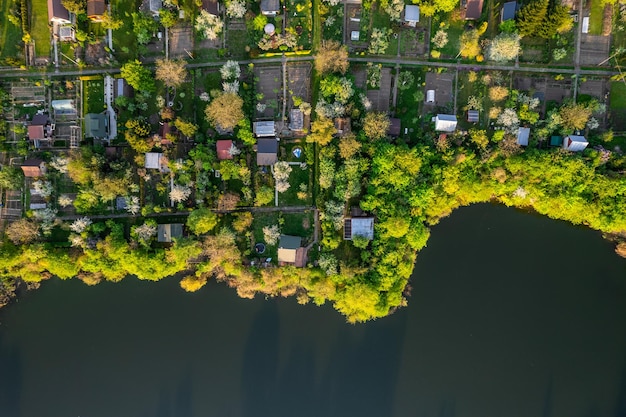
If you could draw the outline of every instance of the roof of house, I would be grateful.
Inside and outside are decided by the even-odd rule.
[[[401,120],[398,118],[391,118],[389,119],[390,123],[389,127],[387,131],[387,134],[393,137],[397,137],[400,135],[401,131]]]
[[[468,0],[466,7],[465,19],[470,20],[476,20],[480,18],[482,13],[483,4],[483,0]]]
[[[106,6],[104,0],[87,0],[87,14],[89,17],[96,16],[102,16],[106,10]]]
[[[230,153],[229,151],[233,145],[233,141],[231,140],[219,140],[217,141],[216,142],[216,146],[217,156],[219,160],[232,159],[233,159],[233,157]]]
[[[157,238],[158,242],[162,242],[167,243],[172,242],[172,239],[182,237],[183,233],[183,224],[159,224],[158,227]]]
[[[44,114],[37,114],[33,116],[33,117],[30,124],[32,126],[36,125],[40,125],[42,126],[47,125],[50,121],[48,115]]]
[[[553,135],[550,139],[550,146],[561,146],[563,142],[563,138],[562,137],[557,135]]]
[[[280,10],[280,1],[278,0],[261,0],[260,9],[263,14],[263,12],[272,13],[278,13]]]
[[[210,14],[215,15],[215,16],[219,15],[219,4],[217,0],[202,0],[202,8]]]
[[[468,110],[467,118],[468,122],[472,122],[474,123],[479,121],[479,111],[477,110]]]
[[[158,169],[162,168],[161,167],[161,160],[163,153],[150,152],[145,154],[145,168]]]
[[[290,123],[289,128],[292,130],[302,130],[304,126],[304,119],[302,111],[299,109],[292,109],[290,112]]]
[[[42,125],[32,125],[28,126],[28,136],[30,140],[40,139],[44,139],[45,137],[44,130],[44,126]]]
[[[253,133],[258,137],[268,137],[276,135],[275,130],[275,121],[258,121],[253,123]]]
[[[281,235],[280,237],[278,249],[278,262],[295,263],[296,261],[297,253],[297,249],[301,248],[302,238],[297,236]]]
[[[47,0],[48,9],[48,13],[49,21],[56,19],[69,21],[69,13],[67,9],[63,6],[61,0]]]
[[[419,22],[420,16],[420,10],[419,6],[415,5],[406,5],[405,8],[405,16],[404,20],[410,22]]]
[[[276,154],[278,150],[278,141],[274,138],[270,138],[272,139],[258,139],[257,144],[257,152],[260,153],[272,153]]]
[[[568,150],[573,151],[580,151],[584,150],[587,146],[588,142],[584,136],[574,135],[569,135],[564,138],[563,143],[563,147]]]
[[[517,2],[515,1],[511,1],[503,4],[501,14],[501,20],[504,21],[514,19],[517,8]]]
[[[21,168],[25,176],[33,178],[41,176],[45,172],[42,170],[42,166],[44,166],[44,161],[40,159],[36,158],[26,159],[21,165]]]
[[[76,114],[76,107],[71,99],[64,99],[62,100],[52,100],[51,105],[56,115],[69,114]]]
[[[530,132],[530,128],[525,127],[521,127],[518,129],[517,142],[520,146],[528,146],[529,142]]]
[[[85,138],[104,138],[107,136],[106,129],[106,116],[103,114],[90,113],[85,115],[84,121],[85,131]]]
[[[455,115],[441,114],[437,114],[435,118],[435,131],[453,132],[456,128],[457,124],[457,119]]]
[[[258,152],[257,155],[257,165],[260,166],[269,166],[275,164],[278,160],[277,155],[274,153],[264,153]]]
[[[59,38],[63,41],[72,40],[74,40],[75,36],[75,31],[73,27],[68,25],[66,26],[59,26],[58,30],[58,34]]]
[[[345,219],[344,224],[344,238],[350,240],[357,236],[361,236],[367,238],[368,240],[372,240],[374,236],[374,217],[354,217]]]
[[[162,0],[149,0],[149,8],[150,12],[155,13],[153,14],[158,14],[160,9],[162,8],[163,4]]]

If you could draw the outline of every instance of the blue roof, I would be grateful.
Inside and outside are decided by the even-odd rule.
[[[515,1],[511,1],[504,4],[502,8],[502,13],[501,20],[504,21],[514,19],[517,8],[517,2]]]

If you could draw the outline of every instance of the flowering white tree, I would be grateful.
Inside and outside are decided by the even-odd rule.
[[[506,61],[515,59],[518,55],[520,51],[520,36],[516,33],[501,33],[493,39],[489,48],[488,55],[490,60],[499,61]]]
[[[79,247],[84,248],[86,245],[85,239],[81,236],[77,234],[71,234],[69,237],[69,243],[70,241],[72,247]]]
[[[232,143],[230,148],[228,150],[228,154],[231,156],[236,156],[240,154],[241,154],[241,150],[236,147],[234,143]],[[248,168],[246,167],[241,167],[244,168]]]
[[[273,165],[273,175],[276,183],[276,187],[277,191],[281,193],[286,191],[290,188],[289,177],[292,170],[291,166],[287,162],[283,161],[279,161]]]
[[[228,60],[220,69],[221,76],[223,80],[230,81],[235,80],[239,78],[241,73],[240,67],[237,61],[232,60]]]
[[[343,227],[344,211],[345,207],[344,203],[338,201],[330,200],[325,203],[325,209],[320,213],[322,220],[329,220],[334,226],[335,230],[339,230]]]
[[[439,29],[435,34],[432,39],[432,43],[436,48],[440,49],[446,46],[449,40],[448,39],[448,35],[446,31],[442,29]]]
[[[497,118],[497,124],[505,128],[506,131],[513,134],[517,133],[519,126],[519,119],[515,110],[510,108],[506,108]]]
[[[201,101],[205,102],[209,102],[210,100],[210,94],[207,92],[202,92],[199,97]]]
[[[61,195],[58,200],[58,204],[62,207],[64,208],[70,206],[73,202],[73,201],[69,196],[65,195]]]
[[[224,82],[222,83],[224,92],[227,93],[238,94],[240,85],[238,80],[235,80],[231,82]]]
[[[242,18],[245,14],[247,10],[246,8],[246,4],[245,0],[231,0],[226,2],[226,13],[228,17],[233,18]]]
[[[266,111],[267,105],[259,102],[258,104],[257,102],[256,108],[257,112],[262,113]]]
[[[403,0],[387,0],[383,7],[385,12],[389,15],[391,21],[396,22],[401,22],[401,15],[404,8],[405,4]]]
[[[223,22],[220,18],[209,13],[205,10],[202,10],[196,19],[195,25],[195,29],[199,32],[201,36],[209,40],[216,40],[223,29]]]
[[[389,46],[389,33],[392,31],[378,28],[374,28],[372,32],[370,40],[370,44],[368,48],[368,53],[373,54],[384,54]]]
[[[338,268],[338,262],[336,257],[331,253],[321,253],[318,261],[319,267],[324,270],[327,275],[333,275],[337,274]]]
[[[280,230],[278,225],[274,225],[270,226],[266,226],[262,229],[264,237],[265,243],[272,246],[277,244],[275,243],[277,243],[280,236]]]
[[[44,209],[38,210],[33,210],[33,216],[36,220],[41,222],[41,229],[45,236],[46,235],[50,234],[56,218],[57,210],[48,208]]]
[[[130,196],[125,198],[126,207],[125,208],[127,212],[133,215],[135,215],[139,213],[141,209],[139,201],[139,198],[136,196]]]
[[[64,174],[68,173],[68,166],[69,160],[64,156],[53,156],[50,162],[50,167]]]
[[[91,219],[87,218],[88,217],[84,217],[82,218],[76,219],[70,226],[70,230],[74,232],[79,234],[85,231],[92,223]]]
[[[190,187],[182,185],[174,185],[171,190],[169,194],[171,201],[175,203],[179,203],[185,201],[190,197],[191,191]]]
[[[53,188],[52,184],[48,181],[40,180],[36,180],[38,181],[34,181],[32,185],[35,192],[45,198],[49,197],[53,192]]]
[[[157,233],[157,226],[153,224],[144,223],[143,225],[133,227],[133,234],[137,239],[139,241],[143,243],[148,243]]]

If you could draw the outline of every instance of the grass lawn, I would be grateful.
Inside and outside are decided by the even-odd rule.
[[[418,126],[421,112],[421,108],[424,101],[424,86],[421,84],[425,81],[425,76],[423,70],[419,68],[402,68],[400,72],[408,71],[412,73],[415,80],[409,89],[398,91],[398,99],[396,111],[396,117],[400,118],[402,129],[407,128],[415,130]]]
[[[113,31],[113,48],[119,61],[123,62],[137,58],[137,44],[136,37],[133,31],[133,22],[131,12],[137,10],[141,2],[136,0],[113,0],[112,7],[113,14],[123,21],[123,26],[119,29]]]
[[[30,12],[32,16],[31,19],[31,34],[35,43],[36,54],[40,57],[49,57],[51,48],[50,30],[48,25],[47,0],[31,0],[31,5]]]
[[[12,24],[7,18],[10,13],[11,6],[13,2],[12,0],[0,0],[0,9],[1,13],[0,20],[0,59],[12,58],[22,54],[23,49],[21,43],[22,34],[21,27]]]
[[[610,109],[626,109],[626,85],[622,82],[612,82],[610,89]]]
[[[282,213],[283,221],[283,225],[280,230],[282,234],[305,237],[306,238],[313,235],[314,223],[313,213],[309,211],[310,212],[298,213]]]
[[[288,27],[295,29],[298,34],[298,45],[305,49],[311,49],[312,43],[312,18],[311,14],[312,4],[311,0],[288,0],[287,13],[287,21]]]
[[[520,42],[522,52],[520,56],[520,61],[531,62],[538,62],[547,63],[550,57],[550,52],[549,41],[542,38],[534,37],[523,37]]]
[[[246,58],[246,52],[245,50],[248,45],[248,32],[245,30],[229,30],[227,34],[227,39],[228,53],[230,57],[235,58]]]
[[[309,185],[309,177],[311,172],[311,168],[302,169],[297,165],[291,165],[292,171],[289,177],[290,188],[286,191],[278,194],[279,206],[295,206],[311,204],[311,191]],[[297,194],[300,190],[301,184],[306,184],[307,197],[304,201],[298,198]]]
[[[88,80],[83,82],[83,115],[90,113],[101,113],[104,109],[104,83],[102,79],[98,80]]]
[[[253,222],[252,227],[253,232],[254,242],[265,242],[263,231],[263,227],[267,226],[278,225],[279,223],[279,212],[272,212],[270,213],[255,213]],[[274,246],[266,245],[266,249],[262,256],[265,258],[272,258],[276,262],[277,255],[277,251],[278,242]]]
[[[442,22],[447,22],[449,25],[446,30],[448,37],[448,42],[440,51],[443,58],[455,58],[459,54],[460,48],[460,38],[464,31],[464,21],[451,20],[449,15],[442,19]],[[433,21],[432,31],[431,35],[433,36],[439,30],[439,22]],[[431,43],[431,50],[435,49]]]
[[[601,35],[603,27],[603,19],[604,7],[599,0],[591,0],[591,6],[589,20],[589,34],[596,35]]]

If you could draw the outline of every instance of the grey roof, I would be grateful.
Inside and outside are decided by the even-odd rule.
[[[274,153],[257,153],[257,165],[260,166],[269,166],[275,164],[278,160],[277,155]]]
[[[284,235],[280,235],[279,246],[279,248],[288,249],[297,249],[301,247],[302,239],[302,238],[298,236]]]
[[[258,137],[268,137],[276,135],[275,130],[275,121],[258,121],[253,123],[253,133]]]
[[[278,150],[278,141],[274,138],[270,139],[259,139],[257,142],[257,152],[260,153],[272,153],[276,154]]]
[[[483,0],[468,0],[466,7],[466,13],[465,20],[475,20],[480,19],[482,12],[483,4]]]
[[[153,152],[149,152],[145,154],[145,162],[144,166],[145,168],[154,169],[160,169],[161,167],[161,158],[163,154],[161,153]]]
[[[261,0],[260,8],[262,13],[278,13],[280,10],[280,1],[278,0]]]
[[[39,125],[44,126],[48,124],[50,120],[49,119],[48,115],[44,114],[37,114],[33,116],[30,124],[33,126],[35,125]]]
[[[510,20],[515,18],[515,14],[517,9],[517,2],[515,1],[509,1],[511,2],[507,2],[502,6],[501,19],[503,21]]]
[[[106,129],[106,124],[107,122],[105,114],[98,114],[90,113],[85,116],[84,122],[85,130],[85,138],[104,138],[107,136]]]
[[[290,124],[289,126],[291,130],[302,130],[304,125],[303,116],[303,112],[299,109],[292,109],[290,113]]]
[[[48,13],[49,21],[53,21],[53,19],[58,20],[69,21],[69,13],[67,9],[63,6],[61,0],[48,0],[47,4],[48,6]]]
[[[518,129],[517,142],[520,146],[528,146],[529,142],[530,130],[530,128],[525,127],[521,127]]]
[[[354,238],[356,236],[361,236],[367,238],[368,240],[372,240],[374,236],[374,217],[361,217],[359,218],[351,218],[351,234],[350,238]]]
[[[172,242],[172,238],[178,238],[182,237],[183,233],[183,224],[158,224],[158,231],[157,238],[158,242],[163,242],[167,243]]]
[[[419,6],[415,5],[406,5],[405,8],[405,21],[410,22],[419,22],[420,16],[420,10]]]
[[[478,122],[479,120],[479,111],[477,110],[468,110],[468,121],[471,122]]]

